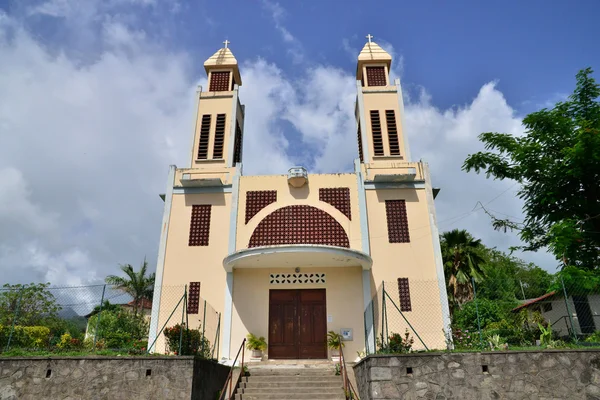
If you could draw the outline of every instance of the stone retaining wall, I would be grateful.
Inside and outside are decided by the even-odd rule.
[[[229,368],[210,361],[197,359],[193,357],[54,357],[50,358],[36,357],[10,357],[0,359],[0,400],[27,399],[73,399],[108,399],[113,400],[146,399],[191,399],[195,400],[208,399],[213,400],[225,381]]]
[[[368,357],[356,364],[354,368],[361,400],[390,399],[459,399],[463,400],[478,399],[600,399],[600,350],[549,350],[541,352],[496,352],[474,353],[429,353],[389,356],[377,355]]]

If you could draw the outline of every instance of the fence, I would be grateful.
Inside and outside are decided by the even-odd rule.
[[[97,352],[128,354],[143,354],[149,351],[148,341],[152,310],[152,300],[146,298],[135,301],[132,297],[115,286],[105,285],[51,287],[46,284],[14,285],[0,288],[0,352],[56,352],[60,353],[71,352]],[[190,299],[187,286],[161,287],[161,303],[157,317],[159,330],[152,352],[167,354],[196,354],[209,358],[218,358],[220,314],[196,292]]]
[[[451,287],[441,294],[437,281],[417,281],[401,279],[395,282],[382,282],[365,311],[365,321],[373,320],[373,332],[365,331],[367,352],[388,353],[438,349],[477,350],[514,349],[538,346],[547,347],[577,347],[600,346],[600,286],[594,280],[556,275],[526,282],[516,279],[503,279],[483,278],[478,281],[472,280]],[[444,298],[449,302],[449,311],[445,313],[442,306]]]

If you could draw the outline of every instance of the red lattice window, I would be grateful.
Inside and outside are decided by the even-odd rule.
[[[359,122],[358,127],[357,133],[358,137],[358,144],[359,158],[361,163],[362,163],[364,162],[363,155],[362,138],[360,124]]]
[[[215,137],[214,141],[213,154],[213,159],[218,159],[223,158],[224,137],[225,131],[225,126],[226,114],[218,114],[216,120]]]
[[[243,141],[242,132],[239,124],[240,123],[236,121],[235,141],[234,144],[234,156],[233,163],[235,167],[235,164],[241,162],[242,150],[242,139]]]
[[[246,224],[261,210],[270,204],[277,201],[277,191],[273,190],[274,191],[248,191],[246,194],[245,222]]]
[[[374,67],[366,67],[367,77],[368,86],[386,86],[387,84],[385,69],[385,67],[381,66],[376,66],[378,67],[372,66]]]
[[[373,141],[374,155],[379,156],[383,156],[384,154],[383,142],[380,117],[378,110],[370,110],[371,125],[372,135]]]
[[[409,278],[398,278],[398,285],[400,304],[400,310],[404,312],[407,311],[412,311],[409,284]]]
[[[315,207],[304,205],[295,205],[281,208],[271,213],[260,222],[252,234],[248,247],[253,247],[292,244],[305,244],[326,245],[349,248],[349,242],[348,237],[342,226],[329,214]]]
[[[229,91],[229,83],[230,71],[223,71],[221,72],[212,72],[210,80],[209,91]]]
[[[331,205],[337,209],[345,215],[350,221],[351,219],[350,192],[350,188],[319,188],[319,200],[327,203]]]
[[[211,115],[206,114],[202,116],[200,132],[198,152],[198,159],[207,159],[208,155],[209,138],[210,134]]]
[[[385,115],[386,113],[386,119],[388,138],[389,141],[390,155],[400,155],[400,150],[397,130],[396,119],[394,110],[386,110]]]
[[[208,246],[209,244],[210,223],[211,217],[211,205],[192,205],[192,212],[189,237],[189,246]]]
[[[405,200],[385,200],[386,211],[388,232],[388,238],[390,243],[409,243],[410,241],[407,214]]]
[[[198,314],[199,307],[200,291],[200,282],[190,282],[187,303],[187,314]]]

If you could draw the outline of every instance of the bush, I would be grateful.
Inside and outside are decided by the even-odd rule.
[[[164,333],[169,350],[176,355],[196,355],[206,359],[211,359],[211,354],[210,343],[202,334],[199,329],[188,329],[185,325],[177,324],[175,326],[165,328]],[[179,354],[180,340],[181,342],[181,354]]]
[[[387,343],[383,344],[378,340],[378,353],[389,354],[396,354],[409,353],[411,350],[414,343],[414,338],[410,334],[409,330],[407,328],[403,337],[397,333],[393,333],[387,338]]]
[[[42,326],[28,326],[26,327],[15,325],[11,340],[10,348],[37,349],[45,348],[49,346],[50,333],[49,328]],[[3,348],[7,345],[13,325],[7,326],[0,325],[0,348]]]
[[[66,333],[61,336],[60,341],[57,345],[58,348],[62,350],[71,350],[80,349],[84,346],[83,345],[82,341],[76,338],[74,338],[68,333]]]
[[[147,320],[143,315],[137,315],[125,310],[113,310],[100,313],[89,318],[88,323],[88,336],[94,337],[99,315],[100,319],[98,329],[97,342],[101,339],[104,343],[104,347],[108,349],[129,349],[133,347],[136,342],[147,338],[149,327]]]
[[[474,300],[464,304],[462,308],[455,311],[453,318],[453,326],[462,330],[469,330],[473,331],[478,329],[477,310],[478,310],[480,319],[481,329],[485,329],[490,323],[500,321],[505,318],[506,314],[495,301],[484,299],[477,299],[477,306]]]
[[[586,341],[584,342],[593,343],[600,343],[600,331],[596,331],[584,340]]]

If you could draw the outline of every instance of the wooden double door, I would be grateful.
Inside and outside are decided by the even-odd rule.
[[[327,359],[326,339],[327,331],[326,303],[326,294],[325,289],[292,289],[290,290],[270,290],[269,299],[269,322],[268,355],[270,359]]]

